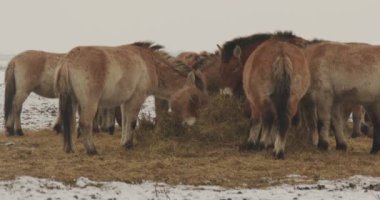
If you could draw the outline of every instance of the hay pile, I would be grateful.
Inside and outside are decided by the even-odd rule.
[[[250,121],[243,113],[243,104],[241,100],[234,98],[217,95],[209,96],[209,103],[201,109],[199,117],[194,125],[190,127],[182,124],[180,120],[173,116],[167,113],[162,113],[155,127],[138,129],[138,136],[137,140],[147,145],[156,150],[163,148],[172,152],[179,147],[184,148],[189,147],[198,149],[201,148],[226,146],[238,149],[241,144],[245,143],[249,135]],[[292,128],[288,136],[287,145],[292,151],[298,149],[304,149],[310,146],[307,139],[308,133],[301,128]]]

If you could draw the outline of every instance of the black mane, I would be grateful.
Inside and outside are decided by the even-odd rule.
[[[236,46],[238,45],[243,48],[254,43],[262,42],[266,40],[271,38],[273,34],[269,33],[258,33],[260,34],[256,34],[249,36],[236,38],[232,40],[225,43],[222,47],[222,53],[221,57],[223,62],[228,62],[231,58],[233,56],[233,52]]]

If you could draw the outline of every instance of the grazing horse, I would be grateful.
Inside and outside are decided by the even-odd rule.
[[[323,41],[315,44],[308,45],[305,50],[305,54],[309,63],[311,75],[311,83],[309,91],[311,97],[315,103],[318,114],[318,124],[320,131],[318,146],[323,149],[328,149],[328,143],[327,139],[329,131],[331,119],[339,115],[342,105],[347,104],[358,104],[363,105],[370,117],[374,126],[373,141],[371,153],[377,153],[380,149],[380,84],[377,79],[380,75],[380,46],[351,44],[347,44],[334,42]],[[334,125],[337,138],[337,149],[346,149],[347,145],[343,137],[343,125],[342,120],[338,120]]]
[[[5,92],[4,115],[6,129],[9,135],[23,135],[20,116],[21,115],[22,105],[31,92],[33,92],[43,97],[50,98],[57,98],[57,97],[54,91],[54,75],[58,61],[65,55],[63,54],[51,53],[40,51],[29,50],[17,55],[10,61],[6,70],[5,81]],[[60,128],[60,118],[58,117],[54,127],[57,132]]]
[[[231,40],[226,42],[222,47],[218,46],[221,53],[221,63],[219,68],[221,81],[220,84],[220,94],[225,95],[231,96],[233,95],[238,97],[245,101],[245,112],[249,117],[251,113],[250,107],[250,103],[246,99],[243,89],[242,81],[242,77],[245,64],[249,56],[264,42],[270,39],[274,36],[287,36],[290,38],[290,42],[298,46],[302,46],[305,44],[305,40],[301,38],[297,37],[292,37],[294,36],[292,32],[278,32],[273,34],[269,33],[264,33],[256,34],[246,37],[242,37]],[[270,146],[271,146],[270,142],[271,138],[261,136],[261,140],[259,135],[253,135],[251,133],[248,139],[248,146],[261,149],[265,143]],[[256,142],[260,139],[260,143]]]
[[[179,54],[176,57],[177,62],[181,62],[186,65],[190,67],[200,60],[200,56],[198,53],[192,52],[183,52]],[[155,98],[155,106],[156,116],[158,116],[158,117],[164,113],[168,112],[170,105],[169,107],[169,102],[165,99]],[[185,83],[181,83],[177,85],[179,90],[179,88]]]
[[[261,127],[263,135],[269,136],[274,134],[276,137],[274,149],[274,155],[276,159],[284,159],[285,143],[288,130],[291,125],[291,120],[296,114],[298,107],[300,101],[306,93],[310,83],[310,75],[305,56],[301,48],[288,42],[286,37],[275,36],[263,43],[250,55],[245,64],[243,74],[243,88],[251,106],[252,115],[252,123],[250,135],[258,135],[258,127]],[[237,54],[238,58],[241,55]]]
[[[221,79],[219,71],[220,63],[221,63],[221,59],[219,51],[217,51],[213,53],[203,52],[200,53],[200,57],[197,62],[196,61],[193,65],[189,65],[194,69],[198,69],[202,72],[206,79],[207,85],[207,91],[211,93],[215,93],[219,91],[220,87]]]
[[[199,116],[199,112],[200,108],[206,104],[208,95],[207,94],[206,88],[207,81],[203,80],[204,84],[203,88],[199,88],[197,85],[196,87],[194,77],[189,77],[189,78],[185,85],[180,89],[172,95],[171,95],[169,103],[170,103],[170,107],[174,116],[178,117],[183,120],[183,123],[191,126],[195,123],[198,116]],[[199,75],[200,78],[204,75]]]
[[[176,64],[168,54],[160,50],[162,46],[153,44],[148,42],[139,42],[131,44],[114,47],[96,46],[91,46],[77,47],[71,50],[61,61],[56,74],[55,83],[56,90],[59,94],[60,98],[60,108],[62,116],[64,135],[64,152],[72,152],[73,148],[71,134],[74,129],[74,124],[75,110],[78,105],[79,111],[79,127],[84,136],[84,144],[87,154],[96,154],[97,151],[93,142],[92,123],[98,107],[103,108],[112,108],[121,105],[122,121],[122,130],[121,145],[127,148],[133,147],[133,135],[139,110],[145,99],[149,95],[153,95],[160,98],[167,99],[176,91],[179,83],[184,83],[189,73],[193,76],[197,86],[203,84],[198,74],[185,67]]]
[[[191,66],[195,64],[200,58],[200,55],[198,53],[194,52],[183,52],[179,54],[176,57],[177,60],[181,61],[185,64],[189,66]]]
[[[183,119],[187,119],[186,121],[188,125],[194,124],[199,116],[200,109],[208,102],[208,93],[214,93],[218,92],[220,83],[220,79],[219,68],[221,60],[220,57],[219,52],[211,53],[205,52],[201,52],[198,61],[191,66],[193,70],[197,71],[200,70],[205,78],[204,82],[207,87],[202,91],[198,89],[192,82],[187,83],[186,85],[174,94],[172,96],[170,99],[170,106],[172,111],[175,116],[179,116]]]

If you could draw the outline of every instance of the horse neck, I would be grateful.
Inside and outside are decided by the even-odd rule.
[[[242,47],[241,63],[244,65],[248,58],[262,43],[266,41],[267,40],[263,40],[263,41],[256,42],[251,44],[244,47]]]
[[[156,95],[160,96],[162,98],[167,99],[171,98],[169,97],[178,90],[186,83],[187,77],[175,68],[175,64],[170,60],[163,58],[159,55],[157,55],[155,59],[157,60],[156,63],[156,71],[157,77],[159,81],[158,87],[156,93]]]

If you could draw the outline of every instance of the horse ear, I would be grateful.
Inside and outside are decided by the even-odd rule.
[[[233,53],[234,57],[238,58],[239,59],[240,59],[242,50],[241,49],[239,45],[238,45],[234,48]]]
[[[195,83],[195,79],[196,79],[194,71],[192,71],[188,74],[187,79],[187,80],[191,82],[191,83]]]
[[[205,89],[205,85],[203,79],[201,78],[202,74],[199,70],[195,70],[197,71],[191,71],[188,75],[187,80],[194,84],[195,84],[195,85],[199,90],[204,91]]]
[[[222,47],[218,44],[217,43],[217,47],[220,53],[221,51],[222,53]]]

